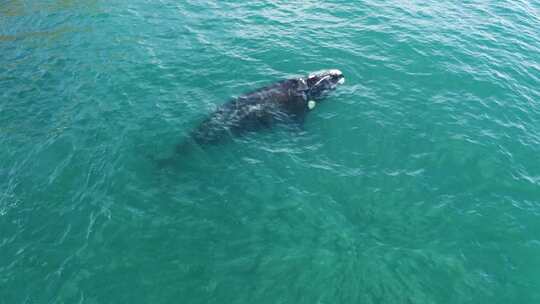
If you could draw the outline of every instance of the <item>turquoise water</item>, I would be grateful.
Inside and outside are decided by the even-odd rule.
[[[29,1],[9,0],[0,2],[0,303],[477,303],[540,303],[540,27],[540,4],[536,1],[337,1],[166,1]],[[301,133],[278,128],[190,155],[178,155],[180,165],[161,171],[152,160],[173,155],[174,148],[207,113],[229,99],[272,82],[326,68],[342,69],[348,81],[310,114]]]

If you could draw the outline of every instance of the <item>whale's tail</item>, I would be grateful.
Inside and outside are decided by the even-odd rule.
[[[153,159],[153,160],[158,169],[162,170],[168,168],[173,167],[177,161],[173,156],[165,158],[161,158]]]
[[[172,155],[168,156],[164,158],[154,158],[153,160],[158,168],[159,170],[167,169],[176,168],[181,165],[182,161],[185,161],[186,157],[195,155],[197,151],[200,147],[195,143],[191,140],[185,140],[176,146]]]

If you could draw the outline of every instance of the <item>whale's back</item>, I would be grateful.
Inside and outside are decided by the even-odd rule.
[[[205,119],[190,133],[190,137],[197,143],[202,145],[219,143],[227,140],[232,137],[239,136],[247,132],[251,132],[272,127],[277,122],[286,120],[288,115],[284,106],[290,97],[287,88],[287,81],[283,81],[243,95],[220,106]]]

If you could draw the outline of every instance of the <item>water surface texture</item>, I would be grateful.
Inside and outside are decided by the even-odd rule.
[[[6,0],[0,3],[0,303],[312,303],[540,303],[540,5],[538,1],[351,1],[337,0],[315,1],[41,1]],[[278,80],[330,67],[342,70],[348,81],[308,116],[302,131],[280,128],[243,137],[225,145],[178,156],[177,166],[161,170],[154,159],[172,156],[176,145],[215,107],[234,97]]]

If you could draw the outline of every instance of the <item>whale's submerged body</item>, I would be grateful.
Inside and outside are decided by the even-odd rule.
[[[314,106],[316,101],[321,100],[330,91],[335,89],[338,84],[344,83],[344,77],[341,71],[333,69],[316,72],[303,77],[284,80],[243,95],[224,104],[219,107],[198,125],[190,134],[190,138],[201,146],[220,143],[245,133],[270,128],[274,125],[281,122],[291,122],[302,123],[306,115]]]

